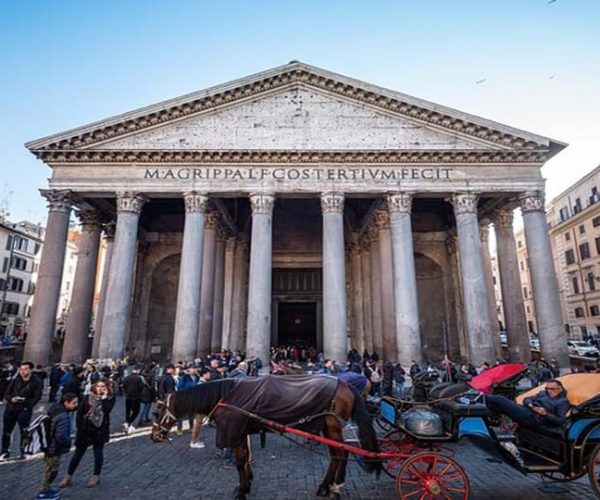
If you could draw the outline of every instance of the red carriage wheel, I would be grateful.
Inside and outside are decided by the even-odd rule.
[[[421,453],[408,458],[401,466],[396,479],[397,492],[400,499],[410,499],[419,500],[423,499],[432,500],[442,499],[447,500],[469,499],[470,488],[467,476],[463,468],[450,458],[437,453]]]
[[[589,458],[588,465],[588,477],[593,490],[596,496],[600,499],[600,445],[597,445],[592,452]]]
[[[379,450],[382,452],[398,454],[398,458],[386,458],[383,464],[383,471],[394,480],[396,478],[404,460],[415,453],[416,446],[406,438],[405,434],[395,429],[394,431],[388,432],[385,436],[378,439]]]

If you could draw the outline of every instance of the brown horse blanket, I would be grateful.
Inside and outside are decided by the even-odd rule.
[[[338,378],[328,376],[294,375],[292,376],[274,376],[242,378],[223,399],[224,402],[271,420],[284,424],[294,423],[302,418],[317,414],[328,410],[335,395],[338,384]],[[219,408],[214,414],[214,419],[217,425],[217,434],[216,439],[218,448],[232,448],[249,430],[249,425],[253,422],[249,418],[224,408]],[[320,432],[323,425],[323,417],[301,428],[314,432]]]

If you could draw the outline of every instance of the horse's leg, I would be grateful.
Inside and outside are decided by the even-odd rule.
[[[329,446],[330,462],[328,469],[324,478],[317,491],[317,497],[328,497],[330,492],[330,487],[333,483],[335,478],[341,454],[339,449]],[[325,416],[325,425],[323,433],[326,438],[335,439],[334,434],[335,436],[334,427],[339,426],[336,418],[331,416]],[[341,441],[341,438],[336,440]]]
[[[233,449],[234,458],[239,477],[239,483],[235,493],[235,500],[246,500],[246,495],[249,491],[250,487],[247,464],[249,453],[247,439],[242,439]]]
[[[253,480],[252,461],[252,452],[251,437],[249,434],[247,437],[247,447],[248,451],[247,455],[246,470],[248,478],[248,492],[250,492],[251,486]]]
[[[340,497],[340,493],[345,481],[348,452],[342,449],[335,449],[338,453],[337,467],[336,468],[332,483],[329,489],[329,500],[338,500]],[[338,420],[336,420],[334,425],[330,427],[328,438],[336,441],[343,442],[343,437],[341,427]]]

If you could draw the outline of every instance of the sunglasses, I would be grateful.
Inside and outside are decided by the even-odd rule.
[[[562,389],[559,387],[546,387],[546,390],[551,391],[559,391]]]

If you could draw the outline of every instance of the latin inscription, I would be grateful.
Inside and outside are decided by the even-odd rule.
[[[255,181],[271,180],[280,181],[366,181],[431,180],[451,180],[452,168],[331,168],[218,168],[187,168],[151,169],[145,169],[144,179],[167,180],[210,180]]]

